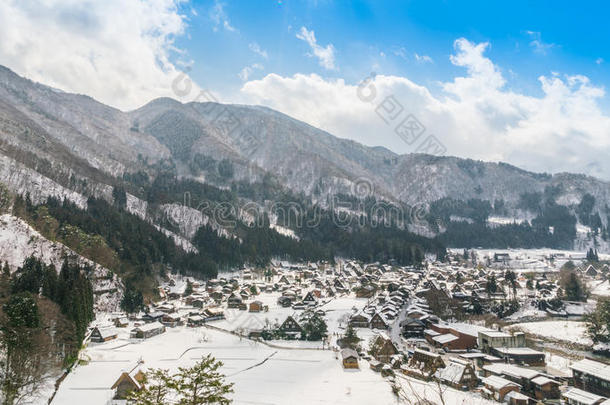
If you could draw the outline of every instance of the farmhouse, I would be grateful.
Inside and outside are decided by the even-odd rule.
[[[124,328],[128,326],[129,325],[129,321],[127,317],[119,317],[114,319],[114,323],[115,327],[122,328]]]
[[[441,368],[436,371],[435,375],[440,381],[457,389],[473,389],[478,383],[478,379],[473,365],[468,361],[457,359],[452,359],[448,365],[444,368]]]
[[[243,301],[243,299],[240,295],[233,293],[228,297],[227,302],[227,307],[230,308],[238,308],[242,305]]]
[[[151,312],[144,314],[141,318],[144,322],[148,323],[160,321],[165,314],[165,313],[158,311],[154,311],[156,312]]]
[[[203,316],[199,315],[192,315],[194,316],[189,316],[187,319],[187,326],[192,327],[197,327],[202,325],[205,323],[205,319]]]
[[[560,397],[559,382],[544,376],[539,376],[531,380],[532,386],[533,384],[534,397],[539,400],[552,399],[559,399]]]
[[[390,363],[392,356],[398,354],[398,349],[389,337],[384,333],[380,333],[376,338],[373,345],[372,349],[373,353],[373,357],[377,360],[383,363]]]
[[[106,342],[117,338],[118,334],[114,329],[102,329],[95,327],[91,333],[91,341],[99,343]]]
[[[412,318],[408,318],[401,322],[400,326],[402,331],[403,336],[406,338],[419,338],[423,337],[424,331],[426,328],[425,323],[419,319]]]
[[[425,374],[425,376],[429,376],[433,375],[440,368],[445,367],[445,364],[440,355],[435,353],[418,349],[415,349],[411,358],[409,365],[410,367],[418,370]]]
[[[371,329],[388,329],[388,324],[384,316],[378,313],[375,313],[372,317],[370,323],[370,325]]]
[[[179,315],[175,314],[166,314],[162,317],[161,322],[162,324],[168,327],[175,327],[183,324],[182,318]]]
[[[279,330],[280,330],[286,333],[299,333],[303,330],[299,324],[292,316],[288,316],[284,322],[280,325]]]
[[[211,307],[210,308],[206,308],[204,311],[205,322],[208,322],[216,320],[224,319],[225,318],[223,308]]]
[[[510,392],[514,391],[519,392],[520,388],[518,384],[497,376],[490,376],[482,379],[482,381],[485,387],[482,391],[483,394],[489,398],[493,398],[495,400],[499,402],[503,402],[506,395]]]
[[[369,327],[370,322],[370,318],[367,314],[363,313],[357,313],[350,318],[349,323],[352,327],[367,328]]]
[[[144,375],[141,371],[137,365],[129,372],[123,372],[111,387],[114,391],[114,399],[125,400],[129,394],[134,391],[140,391],[143,387]]]
[[[146,339],[160,334],[165,332],[165,326],[158,322],[154,322],[137,327],[131,330],[130,337],[140,339]]]

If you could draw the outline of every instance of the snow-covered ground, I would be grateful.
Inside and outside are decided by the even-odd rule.
[[[610,281],[606,280],[604,281],[592,281],[589,285],[591,292],[591,294],[595,296],[606,297],[610,297]]]
[[[335,352],[328,350],[279,349],[211,329],[181,327],[169,329],[166,333],[141,342],[131,341],[127,338],[128,329],[124,330],[117,341],[97,345],[91,344],[83,352],[80,358],[89,358],[88,364],[77,366],[62,384],[52,404],[61,405],[84,404],[105,405],[112,396],[111,387],[123,370],[131,370],[139,360],[144,361],[142,368],[164,368],[174,372],[178,366],[190,366],[203,356],[210,353],[225,364],[222,369],[229,382],[235,383],[233,398],[235,404],[395,404],[396,400],[388,381],[370,369],[366,361],[361,360],[359,370],[344,370]],[[448,404],[492,404],[475,394],[448,389],[444,394]],[[415,380],[398,377],[408,393],[412,388],[421,396],[433,398],[436,394],[437,387]]]
[[[584,345],[592,345],[591,339],[587,337],[585,333],[586,331],[584,322],[574,321],[542,321],[540,322],[522,323],[513,325],[512,328],[516,328],[528,333],[530,333],[541,337],[546,338]]]

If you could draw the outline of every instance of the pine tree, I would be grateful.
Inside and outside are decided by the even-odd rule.
[[[233,392],[233,383],[225,383],[224,376],[217,370],[224,364],[209,355],[190,368],[184,368],[180,367],[178,373],[173,376],[171,387],[175,389],[180,398],[178,404],[183,405],[214,404],[219,404],[223,405],[230,404],[231,400],[227,398],[227,395]]]
[[[348,323],[348,325],[346,329],[346,332],[342,340],[349,347],[353,349],[355,349],[358,345],[361,339],[357,336],[357,332],[356,331],[351,324]]]
[[[488,279],[486,285],[486,291],[489,295],[490,294],[496,293],[497,289],[497,284],[496,279],[494,274],[492,274]]]
[[[186,297],[187,296],[191,295],[193,292],[193,286],[190,280],[191,279],[187,279],[185,290],[183,295]]]

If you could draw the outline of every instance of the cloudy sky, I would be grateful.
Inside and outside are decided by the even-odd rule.
[[[610,26],[607,22],[608,6],[603,3],[539,2],[515,1],[502,5],[498,2],[432,0],[412,1],[357,1],[307,0],[299,1],[141,0],[5,0],[0,3],[0,63],[29,78],[71,92],[83,93],[123,110],[134,109],[161,95],[188,101],[197,99],[197,89],[207,89],[223,102],[266,105],[340,136],[373,146],[382,145],[398,153],[415,152],[418,142],[397,134],[396,129],[408,117],[414,117],[425,134],[433,135],[446,147],[446,154],[492,161],[506,161],[529,170],[552,172],[568,171],[585,173],[610,180],[610,101],[605,89],[610,79]]]

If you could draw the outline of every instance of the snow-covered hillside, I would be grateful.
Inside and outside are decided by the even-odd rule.
[[[94,276],[92,280],[94,289],[96,308],[100,310],[113,310],[118,308],[123,288],[119,278],[108,269],[81,256],[61,243],[49,241],[20,218],[7,214],[0,216],[0,261],[7,262],[13,272],[29,257],[33,255],[48,264],[53,264],[59,272],[65,257],[76,257],[79,263],[89,265],[94,268]]]

